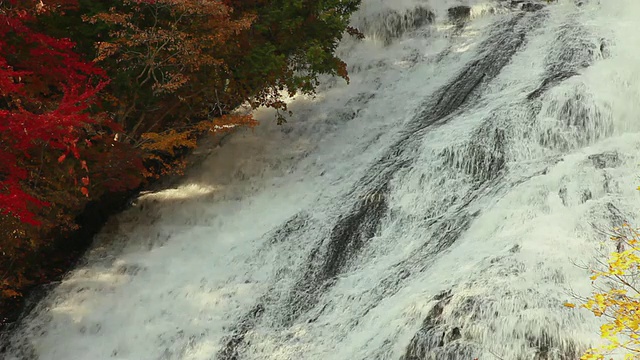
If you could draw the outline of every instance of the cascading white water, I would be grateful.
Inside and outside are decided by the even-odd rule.
[[[257,112],[265,121],[257,130],[238,133],[216,150],[176,188],[141,197],[133,207],[110,221],[81,265],[63,281],[16,328],[3,355],[7,359],[65,360],[70,359],[404,359],[575,359],[582,350],[598,341],[598,320],[585,311],[565,308],[563,302],[590,292],[589,272],[575,264],[592,264],[597,252],[611,249],[600,232],[626,219],[632,222],[640,207],[637,191],[639,166],[640,52],[635,35],[640,3],[634,0],[602,1],[562,1],[526,11],[509,3],[476,3],[460,18],[449,20],[447,10],[459,2],[365,0],[355,20],[371,37],[363,42],[347,39],[340,48],[351,68],[351,85],[328,82],[316,99],[291,99],[295,117],[284,127],[273,126],[269,110]]]

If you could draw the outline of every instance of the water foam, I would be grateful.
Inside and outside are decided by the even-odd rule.
[[[364,42],[345,41],[340,48],[350,64],[352,85],[328,84],[319,98],[294,98],[290,104],[297,116],[281,128],[269,123],[272,113],[263,109],[256,114],[266,121],[254,132],[239,132],[210,156],[176,188],[142,197],[134,207],[112,220],[82,263],[27,317],[11,339],[7,359],[399,359],[569,359],[597,340],[598,320],[585,311],[563,308],[562,302],[572,300],[570,291],[583,295],[590,293],[589,273],[575,264],[592,264],[596,252],[611,250],[600,232],[623,220],[632,221],[640,208],[636,191],[639,141],[637,119],[640,78],[634,34],[640,3],[628,0],[611,3],[561,1],[536,12],[476,10],[462,25],[452,26],[446,10],[461,3],[409,1],[398,2],[366,2],[355,21],[374,23],[390,13],[405,14],[420,6],[434,13],[433,23],[396,22],[391,31],[378,22]],[[496,74],[483,60],[501,45],[492,39],[520,39],[503,26],[510,21],[524,34],[523,42]],[[437,99],[456,105],[428,124],[420,120],[439,107]],[[458,85],[469,94],[457,101],[451,83],[461,75],[478,82],[472,87],[462,80]],[[505,7],[475,3],[472,9]]]

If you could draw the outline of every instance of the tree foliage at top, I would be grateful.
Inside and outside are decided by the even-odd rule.
[[[313,93],[321,75],[339,76],[348,81],[345,63],[335,56],[336,47],[344,33],[358,34],[348,27],[349,16],[359,7],[359,0],[0,0],[0,277],[0,298],[17,295],[23,287],[41,280],[42,274],[27,275],[27,270],[34,267],[34,253],[47,247],[52,231],[67,231],[75,228],[75,218],[87,203],[110,193],[136,188],[150,179],[181,171],[186,166],[182,156],[196,145],[197,139],[205,133],[218,133],[256,125],[252,116],[232,113],[239,105],[266,106],[287,110],[281,94]]]

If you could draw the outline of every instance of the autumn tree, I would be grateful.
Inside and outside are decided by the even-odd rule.
[[[604,360],[606,355],[614,351],[621,350],[627,353],[624,359],[633,359],[640,358],[640,231],[625,223],[620,227],[614,229],[610,239],[615,245],[615,251],[611,254],[606,262],[600,262],[601,268],[593,270],[591,278],[596,288],[593,294],[580,306],[587,309],[595,315],[604,319],[604,323],[600,328],[601,337],[607,342],[604,346],[590,349],[582,356],[580,360]],[[573,308],[574,304],[568,303],[564,305]]]
[[[98,43],[98,59],[108,68],[116,69],[112,93],[118,100],[116,112],[118,120],[133,138],[144,132],[158,130],[163,123],[181,123],[212,118],[231,112],[238,105],[247,102],[254,107],[269,106],[285,109],[280,92],[285,89],[291,95],[301,92],[311,94],[317,85],[321,74],[337,75],[348,79],[344,62],[335,57],[335,49],[347,27],[350,14],[358,8],[359,0],[306,1],[282,0],[276,1],[184,0],[131,1],[119,1],[107,12],[86,19],[92,23],[108,24],[111,28],[109,39]]]
[[[43,206],[46,202],[34,196],[26,189],[33,185],[28,182],[30,175],[25,166],[32,158],[42,153],[57,154],[58,162],[62,163],[70,155],[80,160],[78,145],[82,133],[95,122],[86,110],[92,105],[96,95],[106,84],[107,80],[104,71],[85,61],[73,51],[74,44],[66,39],[57,39],[33,30],[31,26],[36,20],[36,13],[46,11],[45,7],[30,2],[16,1],[3,2],[0,11],[0,137],[2,141],[0,148],[0,212],[6,215],[10,214],[28,223],[37,224],[31,206]],[[59,6],[70,6],[72,2],[62,1]]]
[[[347,80],[346,64],[335,55],[336,46],[345,32],[359,36],[357,30],[348,27],[349,16],[359,7],[359,0],[0,0],[0,299],[16,295],[27,285],[38,281],[27,275],[27,269],[39,266],[37,252],[47,247],[51,231],[63,232],[75,228],[75,218],[90,201],[100,199],[103,195],[137,188],[147,180],[185,169],[184,157],[203,133],[218,133],[256,125],[252,116],[233,113],[239,105],[266,106],[287,110],[281,94],[313,94],[322,75],[339,76]]]
[[[281,99],[281,91],[312,94],[322,74],[337,75],[347,79],[346,65],[333,53],[347,26],[349,16],[359,6],[359,0],[262,1],[208,0],[20,0],[1,0],[0,49],[2,138],[0,178],[3,187],[0,213],[13,216],[32,224],[37,223],[33,211],[46,203],[47,193],[59,193],[60,180],[85,197],[96,184],[106,184],[110,181],[89,182],[91,169],[102,168],[88,165],[81,152],[97,154],[100,149],[111,149],[93,160],[106,160],[113,172],[119,166],[134,168],[140,166],[126,160],[126,144],[142,151],[147,159],[167,155],[172,158],[178,148],[192,148],[194,138],[202,133],[256,124],[247,116],[230,116],[232,109],[245,102],[254,107],[269,106],[285,110],[287,105]],[[126,181],[128,188],[137,181]]]
[[[113,138],[118,126],[98,110],[97,94],[109,83],[105,71],[75,52],[74,43],[68,39],[53,37],[40,31],[40,19],[53,12],[71,11],[76,4],[71,1],[17,1],[0,1],[0,295],[14,294],[30,281],[25,274],[26,269],[37,265],[30,260],[34,252],[51,245],[46,236],[53,229],[74,228],[74,218],[88,201],[111,189],[134,188],[141,182],[141,163],[137,161],[131,147],[114,143]]]
[[[126,140],[136,144],[142,133],[186,126],[194,121],[209,118],[207,110],[215,107],[214,99],[205,99],[198,78],[206,73],[223,72],[226,65],[218,55],[218,49],[224,46],[228,39],[250,26],[253,17],[249,15],[233,20],[230,16],[232,9],[218,1],[174,0],[140,1],[123,0],[115,2],[108,12],[83,17],[91,24],[106,24],[109,28],[109,38],[96,43],[98,61],[113,72],[114,81],[109,90],[113,112],[117,121],[125,130]],[[216,79],[212,79],[204,86],[210,86]]]
[[[117,121],[125,130],[123,139],[146,150],[153,148],[147,159],[161,160],[161,151],[170,159],[175,157],[175,148],[192,148],[194,139],[205,127],[208,131],[236,126],[252,126],[256,123],[247,117],[224,117],[245,101],[253,107],[269,106],[285,110],[286,106],[281,97],[281,91],[287,90],[291,96],[298,92],[313,93],[321,74],[338,75],[347,79],[346,64],[334,56],[335,48],[347,26],[349,15],[358,8],[359,1],[274,1],[170,0],[142,1],[123,0],[118,2],[107,12],[84,18],[92,24],[106,24],[110,27],[109,39],[97,43],[97,60],[107,68],[115,71],[109,93]],[[172,145],[162,151],[158,144]],[[168,168],[160,166],[162,172]]]
[[[328,75],[339,76],[348,81],[345,62],[336,57],[335,50],[345,31],[357,36],[358,32],[348,26],[350,15],[359,8],[361,0],[311,0],[307,1],[287,0],[263,1],[223,0],[235,10],[234,14],[255,13],[257,16],[250,29],[234,39],[234,46],[229,46],[225,58],[226,62],[234,65],[225,79],[227,85],[225,90],[226,102],[234,104],[237,99],[248,100],[253,107],[268,106],[286,110],[286,104],[282,101],[281,92],[285,89],[291,97],[298,93],[313,94],[318,84],[320,75]],[[279,121],[285,120],[280,116]]]

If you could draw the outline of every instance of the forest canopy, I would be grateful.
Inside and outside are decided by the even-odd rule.
[[[43,280],[34,263],[35,256],[51,246],[52,236],[76,229],[76,218],[89,203],[114,193],[138,189],[149,181],[185,169],[184,157],[202,135],[257,124],[250,115],[233,113],[238,106],[247,104],[254,108],[265,106],[287,111],[282,94],[313,94],[322,75],[338,76],[348,81],[346,64],[334,54],[343,34],[358,32],[348,26],[350,16],[361,5],[359,0],[0,0],[0,249],[0,299],[19,296],[22,289]]]

